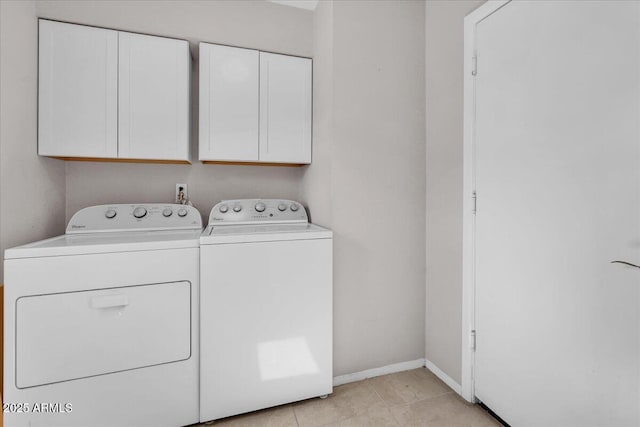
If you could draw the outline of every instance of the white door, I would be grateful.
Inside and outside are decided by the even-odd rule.
[[[38,111],[38,154],[46,156],[58,156],[91,157],[100,158],[117,156],[117,128],[118,40],[116,31],[44,20],[39,20],[39,88]]]
[[[311,81],[312,65],[310,59],[260,52],[260,162],[276,162],[306,164],[311,162],[311,104],[312,88]]]
[[[200,160],[235,161],[258,161],[259,71],[259,51],[200,43],[200,87],[199,156]]]
[[[190,59],[189,47],[187,41],[123,32],[119,32],[119,133],[118,157],[134,159],[180,160],[189,161]]]
[[[640,425],[640,269],[610,262],[618,260],[640,264],[640,1],[537,2],[513,1],[477,24],[476,128],[475,153],[477,203],[476,224],[476,284],[475,321],[477,340],[475,359],[475,395],[512,426],[615,427]]]

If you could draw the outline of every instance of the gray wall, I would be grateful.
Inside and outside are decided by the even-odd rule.
[[[197,40],[311,57],[313,49],[312,34],[313,12],[262,1],[188,1],[37,1],[36,14],[40,17],[117,29],[185,39],[189,40],[194,58],[192,81],[193,120],[192,129],[193,141],[197,143],[198,81]],[[218,201],[225,198],[266,197],[298,199],[300,195],[300,183],[302,172],[301,168],[250,166],[204,165],[197,162],[192,165],[132,164],[126,163],[66,162],[66,220],[82,207],[105,203],[150,202],[169,202],[173,200],[176,183],[188,183],[191,200],[206,218],[211,207]]]
[[[64,229],[65,167],[64,161],[40,158],[36,155],[37,133],[37,22],[35,16],[35,3],[31,1],[9,2],[1,1],[0,6],[0,216],[0,253],[10,247],[58,234]],[[0,277],[2,277],[2,268],[0,264]]]
[[[308,199],[312,212],[316,211],[315,205],[323,205],[316,220],[331,227],[335,233],[334,266],[334,347],[336,375],[422,358],[424,354],[424,261],[425,157],[424,3],[419,1],[339,1],[330,6],[320,4],[315,23],[315,34],[324,38],[316,41],[314,77],[319,98],[314,103],[316,146],[313,153],[324,160],[309,166],[303,180],[303,188],[313,192]]]
[[[426,358],[460,384],[461,374],[462,230],[463,102],[463,18],[485,1],[444,1],[428,0],[426,6],[426,203]]]
[[[335,281],[334,290],[335,376],[424,357],[425,261],[425,136],[425,6],[423,1],[360,1],[320,2],[318,14],[261,1],[97,2],[77,1],[2,3],[2,124],[0,161],[2,248],[64,232],[64,221],[81,207],[101,203],[172,200],[175,182],[188,182],[193,202],[205,214],[218,199],[233,197],[297,197],[309,204],[313,220],[335,230]],[[313,165],[303,168],[203,165],[172,165],[66,162],[36,156],[36,90],[37,61],[36,16],[186,39],[208,41],[314,57],[314,130]],[[22,210],[15,210],[12,203],[20,203]],[[193,77],[197,83],[197,57]],[[197,84],[193,102],[197,106]]]
[[[313,125],[312,164],[305,168],[302,180],[301,200],[309,209],[312,221],[318,224],[330,227],[332,223],[332,189],[331,180],[333,129],[333,1],[320,1],[314,13],[313,37]]]

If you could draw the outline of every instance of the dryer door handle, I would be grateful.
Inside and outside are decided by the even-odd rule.
[[[114,295],[108,295],[92,297],[91,300],[91,307],[95,309],[100,309],[118,307],[123,307],[128,305],[129,303],[127,295],[123,294],[116,294]]]

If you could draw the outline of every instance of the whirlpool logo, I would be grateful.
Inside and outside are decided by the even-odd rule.
[[[78,225],[72,224],[71,227],[73,229],[81,229],[86,228],[86,225]]]

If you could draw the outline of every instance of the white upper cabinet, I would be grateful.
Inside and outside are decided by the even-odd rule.
[[[191,61],[188,44],[184,41],[44,20],[39,20],[39,116],[38,155],[68,158],[101,158],[189,162],[190,110],[190,73]]]
[[[311,95],[312,91],[311,80],[311,60],[303,58],[260,52],[260,160],[267,162],[280,162],[306,164],[311,162]]]
[[[39,102],[38,151],[40,155],[66,157],[70,156],[104,158],[117,157],[117,125],[118,35],[116,31],[49,21],[39,20]]]
[[[120,158],[144,159],[189,160],[189,111],[190,55],[187,41],[129,33],[119,32],[119,103],[118,154]]]
[[[200,98],[199,157],[201,161],[242,162],[294,164],[307,164],[311,162],[311,98],[312,88],[310,59],[267,53],[247,49],[200,43]]]
[[[259,51],[245,49],[200,43],[200,73],[199,146],[199,160],[238,161],[258,161],[259,84]]]

